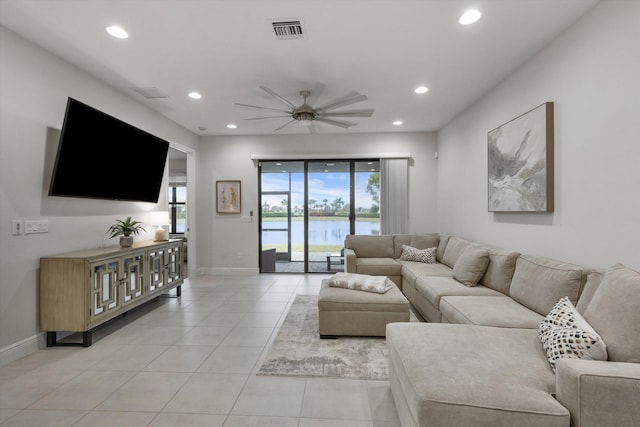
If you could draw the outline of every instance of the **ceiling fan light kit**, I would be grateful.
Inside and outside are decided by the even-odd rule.
[[[356,125],[356,123],[333,119],[336,117],[371,117],[375,109],[348,110],[338,111],[333,111],[339,108],[367,100],[367,97],[355,91],[351,92],[320,107],[312,107],[307,102],[311,94],[310,90],[305,90],[299,91],[303,101],[302,105],[297,106],[282,96],[265,86],[260,86],[261,89],[287,106],[290,110],[285,110],[239,103],[234,104],[245,107],[281,112],[287,115],[248,118],[244,120],[258,120],[280,118],[289,118],[290,120],[283,125],[275,129],[275,131],[281,130],[294,123],[307,127],[310,133],[317,133],[314,122],[319,122],[334,126],[340,127],[345,129]]]

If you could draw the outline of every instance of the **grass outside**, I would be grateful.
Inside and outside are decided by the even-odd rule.
[[[309,252],[338,252],[342,249],[343,245],[309,245]],[[287,252],[288,248],[286,243],[284,244],[267,244],[263,245],[262,249],[264,250],[268,249],[275,248],[277,252]],[[292,244],[292,252],[304,252],[304,244]]]
[[[348,221],[348,217],[344,216],[309,216],[309,221],[316,221],[320,220],[327,221]],[[263,217],[262,222],[284,221],[288,217],[284,216],[282,217]],[[380,222],[380,218],[357,217],[357,221],[368,222]],[[304,220],[304,216],[292,216],[292,221],[300,221]]]

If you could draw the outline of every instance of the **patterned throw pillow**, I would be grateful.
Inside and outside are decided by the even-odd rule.
[[[424,263],[432,264],[436,263],[436,253],[437,247],[435,247],[424,249],[418,249],[414,247],[406,245],[402,245],[402,253],[400,258],[401,260],[421,262]]]
[[[555,362],[561,358],[577,358],[593,360],[607,360],[607,353],[605,344],[597,333],[584,319],[570,301],[568,297],[564,297],[555,305],[539,326],[538,333],[552,369],[555,373]]]

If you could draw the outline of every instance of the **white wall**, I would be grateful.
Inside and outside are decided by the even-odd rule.
[[[45,172],[51,159],[50,144],[61,128],[68,96],[73,97],[165,139],[197,150],[199,137],[162,116],[4,28],[0,26],[0,362],[34,346],[38,337],[38,274],[40,257],[68,251],[117,244],[104,233],[115,218],[121,218],[129,214],[142,221],[148,221],[148,211],[159,210],[166,197],[162,191],[161,204],[101,201],[63,198],[48,198],[44,189],[48,176]],[[45,219],[49,221],[50,232],[46,234],[11,236],[11,222],[15,219]],[[144,153],[137,159],[120,158],[106,149],[102,161],[106,173],[116,173],[124,162],[135,165],[135,161],[144,161]],[[149,227],[149,232],[139,239],[151,238],[153,229]]]
[[[518,250],[524,253],[542,255],[595,268],[606,268],[619,261],[636,268],[640,267],[640,132],[638,124],[640,109],[640,1],[606,1],[599,4],[572,27],[505,81],[437,133],[440,158],[438,162],[437,214],[439,230],[505,248]],[[496,214],[487,212],[487,132],[546,101],[555,101],[555,214]]]
[[[436,164],[433,157],[436,145],[434,133],[394,133],[390,134],[326,134],[302,135],[210,137],[202,139],[199,155],[198,170],[198,264],[200,273],[253,274],[258,273],[258,228],[257,219],[252,223],[241,222],[241,216],[248,216],[250,210],[258,213],[258,196],[257,192],[258,176],[257,168],[250,157],[254,154],[287,155],[340,154],[347,158],[355,154],[390,153],[410,153],[412,158],[409,164],[410,232],[430,232],[436,230],[435,195]],[[215,180],[242,180],[241,215],[215,214]]]

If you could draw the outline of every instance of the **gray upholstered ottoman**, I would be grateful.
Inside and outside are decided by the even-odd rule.
[[[334,287],[330,287],[328,279],[322,282],[318,300],[319,330],[320,338],[334,338],[338,336],[385,336],[386,324],[394,322],[410,322],[410,304],[395,284],[392,289],[383,294]]]

